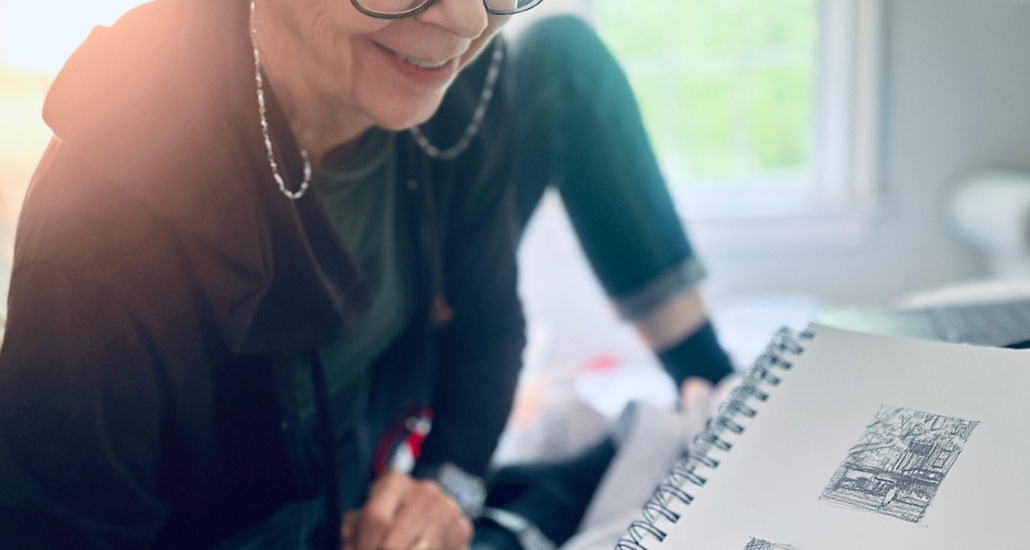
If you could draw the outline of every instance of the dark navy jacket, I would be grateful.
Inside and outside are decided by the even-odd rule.
[[[295,203],[280,195],[269,168],[259,126],[245,0],[160,0],[132,11],[111,29],[96,30],[68,63],[51,89],[43,116],[56,134],[31,183],[18,229],[6,337],[0,359],[0,548],[202,548],[262,520],[285,501],[315,494],[318,476],[299,468],[274,390],[274,379],[316,347],[346,337],[374,299],[359,267],[343,246],[314,189]],[[421,465],[450,461],[473,473],[483,474],[511,406],[524,341],[523,319],[517,295],[505,98],[493,102],[481,133],[466,153],[453,162],[430,161],[405,134],[398,137],[401,203],[418,243],[419,315],[374,367],[373,405],[368,415],[372,433],[395,416],[409,397],[431,399],[435,425],[422,450]],[[478,98],[487,64],[481,59],[458,78],[427,132],[444,146],[458,139]],[[275,148],[291,189],[299,182],[301,159],[283,115],[273,101],[269,115]],[[444,325],[434,322],[433,304],[443,298],[455,315]],[[364,480],[365,472],[342,472],[344,479]]]

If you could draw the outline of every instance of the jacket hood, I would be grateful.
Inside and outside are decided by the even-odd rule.
[[[52,86],[44,108],[44,119],[57,137],[114,186],[122,188],[179,230],[187,259],[213,309],[228,347],[236,353],[305,349],[340,339],[353,329],[370,306],[373,295],[359,267],[342,244],[313,189],[296,202],[282,196],[272,176],[260,129],[249,27],[248,3],[244,0],[158,0],[131,11],[110,28],[96,28],[66,64]],[[296,189],[301,180],[302,160],[285,117],[266,88],[274,150],[287,186]]]

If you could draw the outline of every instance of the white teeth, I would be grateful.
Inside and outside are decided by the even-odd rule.
[[[418,59],[396,52],[392,52],[398,57],[408,63],[424,69],[436,69],[442,67],[448,63],[448,61],[444,61],[436,62]]]

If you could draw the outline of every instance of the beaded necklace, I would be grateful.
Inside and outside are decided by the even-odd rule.
[[[480,97],[471,119],[461,137],[453,147],[443,150],[433,144],[416,125],[409,130],[417,144],[429,157],[440,160],[452,160],[464,153],[480,130],[487,110],[492,99],[505,52],[498,41],[494,45],[491,61]],[[260,54],[256,38],[257,30],[251,24],[251,42],[254,60],[256,89],[261,130],[269,164],[280,192],[289,199],[296,200],[302,197],[309,188],[312,178],[312,168],[308,153],[304,148],[300,150],[304,165],[304,178],[296,192],[287,188],[274,155],[268,121]],[[255,0],[250,1],[250,15],[253,22],[255,10]]]

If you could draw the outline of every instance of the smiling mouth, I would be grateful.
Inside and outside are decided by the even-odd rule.
[[[439,69],[449,64],[452,60],[450,59],[439,61],[426,60],[407,55],[397,52],[379,44],[375,44],[383,50],[409,64],[422,69],[429,69],[427,70]]]

